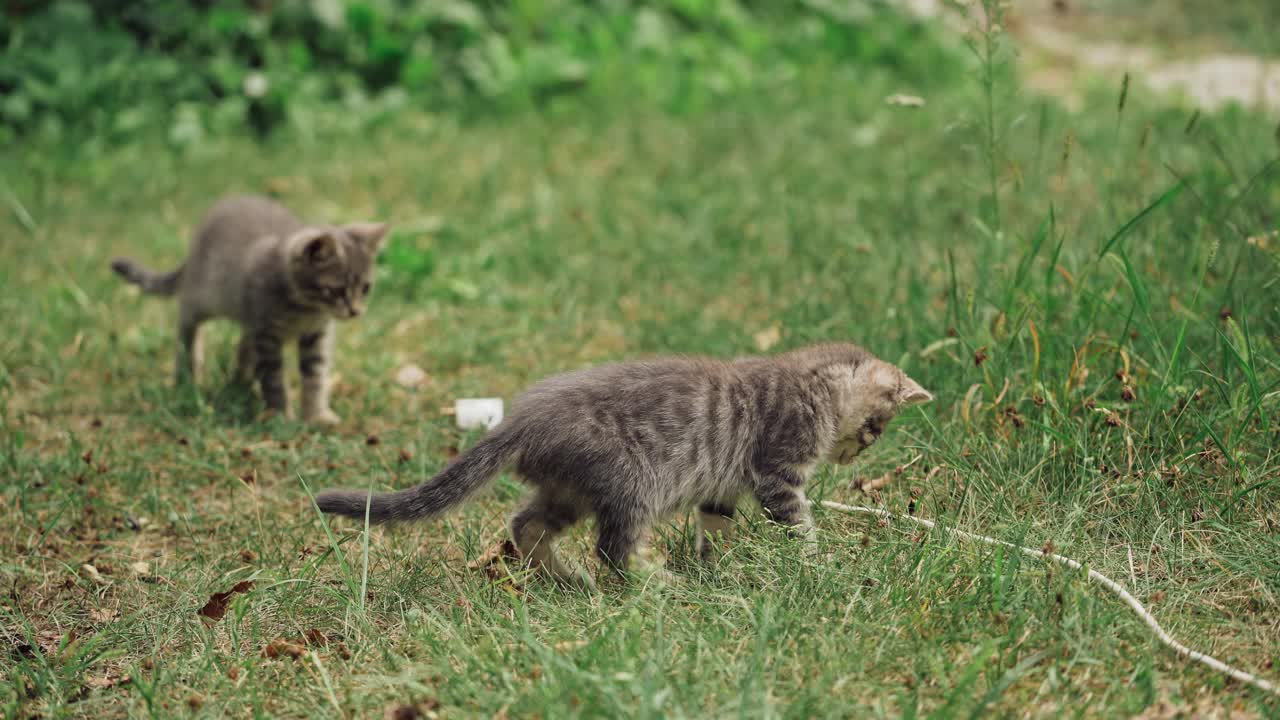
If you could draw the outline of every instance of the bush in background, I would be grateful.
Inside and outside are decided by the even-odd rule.
[[[717,96],[767,80],[787,80],[801,65],[818,61],[896,66],[909,76],[935,75],[953,66],[935,44],[918,41],[925,28],[870,0],[512,0],[255,0],[247,2],[174,2],[170,0],[112,0],[39,2],[8,0],[0,28],[0,140],[42,136],[58,139],[93,136],[108,140],[161,129],[176,144],[192,143],[206,133],[248,130],[264,135],[285,124],[305,131],[364,124],[404,105],[431,106],[539,104],[572,92],[637,92],[679,113]]]

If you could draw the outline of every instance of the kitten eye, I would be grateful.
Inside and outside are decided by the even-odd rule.
[[[361,288],[361,295],[365,295],[369,294],[372,285],[368,282],[364,282]]]

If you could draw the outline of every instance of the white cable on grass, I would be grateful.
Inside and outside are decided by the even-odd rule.
[[[1087,569],[1088,578],[1102,585],[1116,594],[1137,613],[1163,644],[1171,648],[1178,654],[1204,664],[1235,679],[1280,696],[1280,689],[1272,682],[1235,668],[1209,655],[1192,650],[1171,637],[1137,599],[1117,583],[1094,570]],[[1018,550],[1031,557],[1046,557],[1060,565],[1077,570],[1085,569],[1080,563],[1062,556],[1021,546],[1005,541],[952,528],[942,527],[947,533],[991,545],[998,545]],[[917,517],[892,513],[881,509],[847,505],[831,501],[822,501],[825,507],[849,514],[868,514],[894,520],[905,519],[930,529],[937,527],[935,522]]]

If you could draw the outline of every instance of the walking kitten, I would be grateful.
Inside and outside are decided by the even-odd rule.
[[[113,260],[112,270],[150,295],[178,296],[178,345],[177,376],[179,384],[197,381],[201,367],[200,324],[212,318],[230,318],[242,327],[235,378],[242,382],[258,380],[265,405],[273,411],[288,412],[281,351],[286,342],[297,340],[302,384],[302,414],[307,421],[332,425],[341,420],[328,406],[328,375],[331,363],[334,319],[351,319],[363,313],[373,281],[374,261],[388,229],[385,223],[355,223],[337,226],[305,224],[284,207],[264,197],[238,196],[221,200],[208,213],[194,235],[188,257],[180,267],[169,273],[151,273],[127,258]]]
[[[329,490],[315,498],[320,510],[363,520],[367,510],[371,523],[431,518],[462,502],[508,464],[536,490],[533,499],[510,520],[511,537],[522,556],[561,581],[581,583],[578,573],[558,560],[551,546],[557,535],[588,514],[597,517],[597,556],[614,569],[624,571],[647,530],[665,515],[696,506],[700,512],[699,552],[706,555],[708,535],[726,531],[740,496],[751,493],[773,519],[812,541],[816,536],[802,486],[823,459],[845,465],[878,439],[888,423],[904,406],[930,401],[933,396],[900,370],[852,344],[824,344],[772,357],[746,358],[730,362],[707,359],[664,359],[602,366],[552,377],[535,384],[514,402],[511,415],[436,476],[415,488],[369,496],[365,491]]]

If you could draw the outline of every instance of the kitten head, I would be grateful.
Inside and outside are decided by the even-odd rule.
[[[385,223],[353,223],[341,226],[308,227],[293,235],[288,242],[288,274],[297,301],[323,310],[338,320],[353,318],[364,312],[374,279],[374,262],[384,240],[388,227]]]
[[[871,357],[841,378],[840,387],[841,420],[836,439],[828,458],[839,464],[847,464],[878,440],[891,420],[905,407],[931,401],[934,396],[892,364]]]

